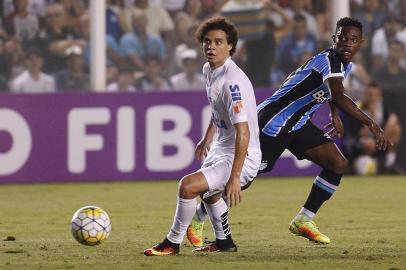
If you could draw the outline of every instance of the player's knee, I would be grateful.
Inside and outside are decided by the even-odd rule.
[[[188,176],[184,176],[180,181],[179,186],[179,197],[182,198],[187,199],[191,199],[195,198],[198,194],[196,196],[196,193],[194,189],[194,183],[192,178]]]

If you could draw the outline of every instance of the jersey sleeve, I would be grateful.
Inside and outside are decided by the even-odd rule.
[[[323,79],[323,82],[332,77],[339,77],[344,78],[344,71],[343,66],[341,61],[336,54],[335,54],[331,52],[330,53],[319,55],[319,57],[316,57],[315,61],[316,61],[315,65],[317,69],[321,74]]]
[[[223,101],[227,109],[230,119],[230,120],[233,125],[237,123],[244,122],[248,121],[245,96],[243,95],[241,87],[244,85],[237,82],[225,82],[223,86]]]

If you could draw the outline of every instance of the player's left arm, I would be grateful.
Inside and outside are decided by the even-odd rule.
[[[248,120],[248,116],[246,104],[246,94],[244,91],[243,87],[246,87],[243,81],[229,81],[223,84],[223,101],[227,109],[231,124],[235,130],[235,153],[230,177],[225,187],[225,193],[227,197],[227,202],[230,207],[236,206],[242,201],[241,192],[241,184],[240,179],[243,166],[247,154],[250,135]]]
[[[377,124],[374,120],[373,120],[361,110],[358,107],[348,96],[344,94],[344,87],[342,83],[342,78],[338,77],[332,77],[327,79],[328,84],[330,88],[332,96],[332,102],[340,109],[353,118],[359,121],[363,124],[367,126],[375,137],[377,145],[379,150],[386,150],[388,144],[392,144],[386,136],[384,132]]]
[[[235,149],[235,153],[231,172],[230,177],[226,185],[225,189],[227,198],[227,202],[230,207],[237,206],[241,202],[242,198],[240,178],[244,162],[247,155],[249,141],[250,137],[250,133],[249,129],[248,122],[241,122],[234,124],[235,132],[236,130]]]

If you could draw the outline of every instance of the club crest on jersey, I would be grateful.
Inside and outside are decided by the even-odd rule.
[[[229,85],[229,89],[231,93],[231,97],[233,102],[233,109],[234,113],[239,113],[242,111],[243,105],[241,94],[239,87],[236,83],[235,85]]]
[[[242,110],[243,106],[243,102],[240,100],[238,101],[236,101],[233,106],[233,109],[234,113],[240,113]]]

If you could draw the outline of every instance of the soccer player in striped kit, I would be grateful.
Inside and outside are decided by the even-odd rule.
[[[330,137],[334,135],[343,136],[343,126],[338,113],[338,109],[367,126],[376,139],[378,149],[385,150],[390,142],[382,130],[373,120],[360,110],[350,98],[345,95],[342,82],[351,70],[351,60],[362,44],[363,40],[361,23],[353,18],[346,17],[339,20],[336,25],[336,30],[333,36],[333,46],[310,59],[290,75],[275,93],[257,107],[260,132],[260,139],[262,155],[262,163],[259,173],[271,171],[276,161],[285,149],[289,150],[299,159],[307,159],[319,165],[322,169],[320,173],[315,179],[307,199],[300,211],[292,221],[289,228],[291,232],[317,243],[326,244],[330,243],[330,238],[320,232],[313,219],[321,206],[332,196],[339,186],[341,178],[349,163]],[[313,113],[326,101],[330,101],[331,117],[330,130],[326,133],[311,123],[310,119]],[[200,244],[196,239],[200,239],[202,234],[202,222],[204,218],[204,207],[198,206],[196,214],[188,230],[188,238],[190,242]]]

